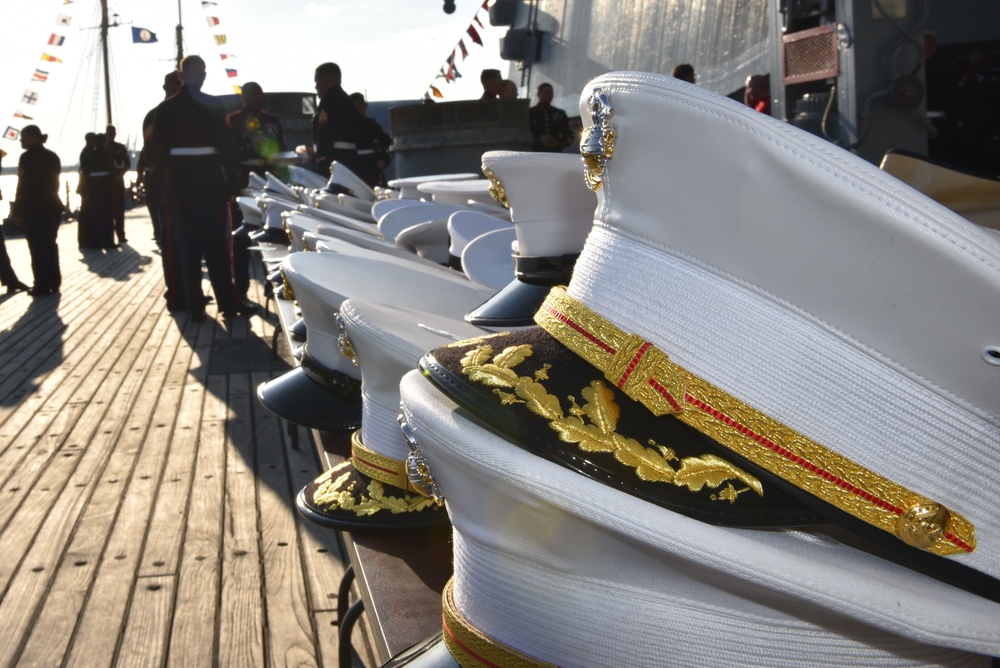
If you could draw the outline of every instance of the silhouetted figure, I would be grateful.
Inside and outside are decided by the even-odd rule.
[[[96,134],[94,145],[81,154],[80,170],[86,179],[83,191],[85,195],[83,208],[86,212],[80,217],[84,220],[85,234],[81,248],[95,248],[106,249],[115,247],[114,212],[114,158],[108,146],[107,136],[103,134]]]
[[[142,125],[144,144],[139,157],[137,169],[138,181],[143,188],[147,207],[153,225],[154,239],[161,251],[161,261],[166,291],[164,296],[169,310],[182,310],[186,307],[180,284],[180,268],[176,251],[171,249],[171,240],[166,231],[166,208],[164,203],[162,169],[157,169],[150,157],[151,151],[150,145],[156,113],[156,107],[145,115]],[[182,83],[179,71],[173,71],[165,75],[162,87],[166,98],[170,98],[180,90]]]
[[[316,68],[314,78],[315,88],[320,101],[313,119],[313,168],[315,172],[325,176],[330,176],[332,163],[337,162],[344,164],[347,168],[356,173],[361,170],[357,152],[357,145],[362,133],[362,118],[356,107],[341,86],[342,78],[341,69],[337,64],[330,62],[322,64]]]
[[[80,249],[96,247],[95,235],[92,229],[89,201],[88,184],[88,176],[84,168],[88,155],[96,146],[96,133],[88,131],[85,135],[85,145],[80,154],[79,158],[78,183],[76,191],[81,200],[77,229],[77,242]]]
[[[483,93],[480,100],[488,100],[497,99],[503,87],[503,78],[500,70],[494,69],[484,69],[481,73],[480,79],[483,89]]]
[[[692,65],[687,63],[676,65],[671,72],[673,77],[693,84],[696,83],[694,69]]]
[[[968,54],[966,70],[959,79],[956,92],[957,136],[956,159],[962,166],[990,174],[1000,174],[1000,74],[995,70],[987,52],[981,49],[977,49]]]
[[[247,82],[242,87],[242,108],[228,115],[227,120],[236,146],[238,165],[238,181],[241,187],[247,184],[251,173],[264,174],[268,169],[270,160],[275,154],[286,150],[280,118],[264,110],[264,92],[257,82]],[[238,301],[248,310],[257,307],[248,297],[249,286],[250,238],[247,230],[241,228],[243,221],[242,211],[234,199],[229,207],[233,232],[233,272]]]
[[[517,84],[513,81],[505,78],[502,82],[502,87],[498,97],[501,99],[517,99],[518,95],[518,89]]]
[[[6,294],[29,290],[28,286],[19,280],[12,266],[6,247],[2,226],[0,224],[0,285],[6,286]],[[2,163],[2,158],[6,156],[6,152],[0,149],[0,163]],[[2,193],[0,193],[0,200],[2,200]]]
[[[530,129],[534,138],[533,150],[541,152],[560,152],[573,142],[573,135],[569,127],[568,117],[565,111],[551,105],[554,93],[552,85],[548,83],[543,83],[538,86],[536,93],[538,100],[537,104],[529,109],[529,119]]]
[[[746,81],[744,100],[745,104],[759,112],[769,115],[771,114],[771,97],[769,83],[769,77],[766,75],[756,74],[748,77]]]
[[[116,141],[116,127],[108,124],[106,131],[108,150],[113,158],[113,167],[111,185],[111,198],[115,232],[119,246],[127,242],[124,225],[125,191],[124,178],[126,173],[131,167],[131,160],[127,148],[122,144]]]
[[[12,218],[23,228],[29,249],[34,283],[28,294],[36,297],[59,292],[61,282],[57,238],[63,207],[59,197],[59,181],[61,170],[61,163],[57,155],[43,146],[48,137],[35,125],[27,125],[21,131],[21,145],[24,150],[19,160],[17,193],[11,208]]]
[[[370,118],[366,114],[368,106],[363,94],[356,91],[349,96],[361,115],[363,132],[358,144],[358,156],[363,169],[358,175],[370,186],[385,186],[385,178],[383,170],[389,163],[389,148],[391,144],[391,138],[374,118]]]
[[[204,319],[205,298],[201,285],[201,262],[204,257],[217,303],[223,316],[228,317],[244,312],[238,301],[233,281],[229,201],[239,190],[233,140],[227,124],[224,106],[219,99],[201,92],[207,71],[204,60],[197,55],[185,57],[181,65],[182,88],[159,105],[154,118],[150,143],[150,157],[156,171],[163,167],[163,192],[167,210],[167,233],[170,237],[169,252],[176,253],[185,305],[196,323]]]

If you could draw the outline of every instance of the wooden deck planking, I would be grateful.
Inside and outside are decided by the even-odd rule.
[[[163,339],[140,391],[140,400],[152,404],[147,408],[140,404],[130,413],[128,430],[123,436],[120,452],[139,451],[129,476],[110,465],[105,474],[119,475],[128,480],[124,498],[114,485],[101,485],[95,491],[82,515],[72,540],[66,551],[47,598],[19,660],[26,665],[59,665],[68,651],[73,633],[86,608],[98,611],[99,618],[88,617],[98,624],[119,626],[124,618],[141,544],[145,537],[146,517],[159,481],[157,462],[162,462],[166,443],[149,437],[149,416],[154,415],[161,400],[157,390],[168,375],[171,360],[177,350],[180,337],[171,319],[161,316],[156,328],[163,331]],[[87,647],[87,656],[100,656],[95,648]],[[99,637],[114,648],[116,638]],[[88,637],[86,622],[81,628],[81,637]]]
[[[0,625],[0,666],[223,665],[337,665],[336,590],[345,562],[336,534],[302,522],[294,510],[294,493],[320,472],[307,432],[301,429],[301,449],[292,449],[281,422],[261,408],[255,398],[255,385],[279,371],[268,345],[278,321],[274,316],[228,321],[208,319],[200,325],[166,312],[158,257],[152,255],[141,212],[131,212],[127,226],[135,247],[84,257],[66,245],[76,233],[72,225],[61,228],[63,293],[59,298],[0,297],[0,495]],[[7,239],[18,276],[30,283],[23,240]],[[255,281],[252,296],[263,304],[263,287]]]
[[[31,545],[9,584],[0,606],[0,618],[6,619],[14,637],[21,639],[33,624],[31,618],[47,591],[72,535],[92,493],[103,486],[123,487],[134,460],[134,450],[114,448],[142,381],[142,364],[150,363],[155,347],[146,346],[155,316],[145,316],[134,337],[98,388],[97,393],[115,396],[117,401],[91,405],[84,411],[68,438],[73,439],[75,435],[89,440],[87,447],[76,451],[64,451],[52,443],[53,452],[42,475],[0,537],[0,558],[5,565],[17,563],[17,554],[11,554],[25,544]],[[13,643],[3,642],[0,663],[17,653]]]

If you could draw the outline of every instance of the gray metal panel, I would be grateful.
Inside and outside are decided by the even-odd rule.
[[[554,84],[555,103],[574,115],[581,90],[589,79],[610,70],[635,70],[669,74],[675,65],[686,62],[694,65],[698,84],[726,95],[741,87],[749,73],[769,73],[768,0],[634,0],[628,3],[617,0],[538,0],[537,29],[546,33],[540,60],[532,66],[530,85],[532,89],[545,80]],[[524,4],[519,8],[517,25],[524,28],[528,13]]]

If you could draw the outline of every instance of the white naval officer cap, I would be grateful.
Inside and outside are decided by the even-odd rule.
[[[399,399],[399,381],[404,374],[415,367],[420,356],[441,344],[477,335],[484,332],[460,319],[384,304],[371,304],[352,298],[339,305],[340,352],[360,369],[361,379],[362,415],[361,428],[352,435],[351,457],[327,471],[300,491],[296,506],[304,516],[321,525],[341,530],[384,529],[407,527],[447,521],[443,506],[414,491],[408,481],[405,462],[409,449],[398,427]]]
[[[706,568],[701,579],[721,587],[762,587],[799,617],[836,618],[910,641],[918,659],[945,662],[929,645],[995,656],[1000,653],[1000,518],[985,490],[997,475],[1000,426],[1000,240],[841,148],[709,91],[660,75],[620,71],[597,78],[580,98],[586,129],[581,146],[588,182],[599,194],[595,223],[567,290],[553,290],[536,317],[542,331],[524,332],[526,350],[515,339],[471,343],[452,374],[489,397],[472,375],[484,364],[532,367],[539,376],[517,393],[496,387],[509,424],[519,412],[565,436],[517,444],[555,459],[585,476],[550,478],[548,492],[562,511],[574,509],[601,534],[689,568]],[[782,506],[753,509],[776,495],[786,495],[788,515],[806,513],[785,528],[752,526],[755,512],[774,522]],[[582,569],[619,561],[611,553],[574,552]],[[550,394],[544,386],[569,388],[596,374],[585,392]],[[717,454],[680,458],[674,448],[693,444]],[[535,486],[520,467],[504,484]],[[787,638],[771,637],[780,654],[796,651]],[[654,469],[663,475],[662,491],[648,489]],[[688,478],[697,462],[718,467]],[[796,528],[813,512],[817,528]],[[618,486],[597,494],[596,479]],[[455,389],[448,392],[464,406],[469,399]]]

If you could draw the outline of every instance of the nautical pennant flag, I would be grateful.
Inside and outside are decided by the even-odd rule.
[[[18,129],[8,126],[4,134],[4,138],[15,141],[19,139],[20,133]]]
[[[219,35],[213,35],[213,36],[218,47],[226,44],[227,38],[223,33]]]
[[[463,60],[467,58],[468,54],[468,52],[465,46],[463,41],[460,39],[458,45],[460,49],[462,54]]]
[[[30,105],[34,105],[37,101],[38,97],[38,94],[30,90],[26,90],[22,98],[22,102]]]
[[[54,62],[59,63],[64,62],[60,58],[53,56],[43,52],[42,57],[41,55],[41,60],[48,62]]]
[[[482,22],[479,18],[478,13],[474,18],[475,22],[478,24],[481,29],[484,29],[484,26]]]
[[[64,43],[65,37],[54,33],[50,35],[47,43],[50,45],[54,45],[59,46]]]
[[[478,33],[474,27],[470,25],[467,30],[467,34],[471,37],[472,41],[481,46],[483,46],[483,43]]]
[[[75,1],[73,0],[64,0],[64,5],[68,5],[73,3]]]
[[[38,69],[37,68],[32,76],[32,81],[36,81],[43,82],[47,81],[48,76],[48,72]]]
[[[223,60],[234,58],[236,58],[237,57],[231,54],[220,54],[220,58]]]
[[[70,26],[72,21],[72,17],[60,13],[57,19],[56,24],[62,26]]]
[[[211,16],[206,16],[207,24],[208,22],[209,27],[213,27],[217,25],[219,25],[220,21],[219,18]]]
[[[236,78],[238,75],[237,70],[235,69],[226,68],[225,70],[228,78]]]
[[[26,115],[19,111],[15,111],[13,115],[14,115],[14,117],[23,119],[28,120],[33,120],[33,117],[29,116]]]
[[[482,9],[484,9],[488,10],[489,8],[489,0],[484,0],[482,5]]]
[[[442,98],[444,97],[440,90],[434,86],[433,85],[429,86],[429,87],[432,93],[435,98]]]
[[[239,85],[233,84],[232,86],[235,93],[239,95],[243,94],[242,93],[242,87]]]
[[[207,0],[203,0],[202,2],[203,8],[204,8],[217,5],[217,3],[212,1]]]
[[[156,34],[149,30],[144,28],[132,27],[132,35],[133,43],[153,43],[158,41]]]

